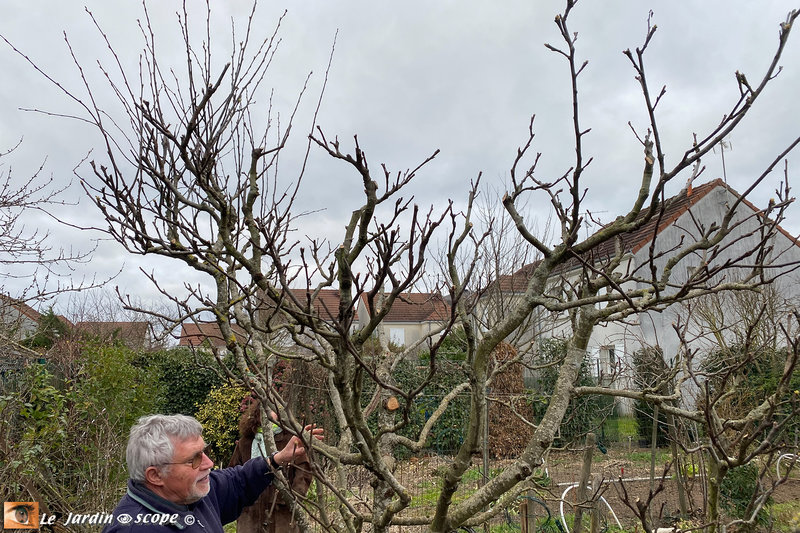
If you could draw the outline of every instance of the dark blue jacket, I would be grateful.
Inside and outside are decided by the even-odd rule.
[[[213,470],[210,474],[210,492],[204,497],[191,505],[180,505],[167,501],[151,491],[141,482],[129,480],[127,493],[113,511],[113,521],[104,528],[103,533],[211,533],[223,533],[223,525],[234,521],[239,515],[244,507],[252,504],[272,481],[273,475],[265,460],[259,457],[249,461],[243,465],[219,470]]]

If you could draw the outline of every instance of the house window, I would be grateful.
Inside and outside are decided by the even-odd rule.
[[[598,378],[602,384],[607,384],[612,378],[616,371],[617,357],[617,353],[615,345],[608,345],[606,346],[601,346],[597,352],[596,359],[594,359],[595,365],[594,377]]]
[[[589,367],[592,378],[598,378],[600,373],[600,348],[596,347],[590,348],[589,357]]]
[[[390,342],[398,346],[405,346],[405,332],[404,328],[389,328],[389,338]]]
[[[616,361],[615,346],[606,346],[601,349],[601,358],[608,362],[608,364],[612,367],[615,365]]]

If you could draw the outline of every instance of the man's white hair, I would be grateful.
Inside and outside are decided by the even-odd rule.
[[[141,417],[131,429],[126,450],[126,457],[130,479],[144,481],[147,468],[151,466],[161,466],[173,461],[174,446],[173,439],[180,441],[190,438],[202,436],[202,426],[194,417],[179,415],[150,415]]]

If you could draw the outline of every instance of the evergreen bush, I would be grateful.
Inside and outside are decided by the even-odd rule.
[[[217,372],[218,364],[213,355],[207,351],[201,350],[193,352],[184,348],[175,348],[152,354],[148,354],[147,365],[153,367],[161,388],[164,392],[158,412],[165,414],[181,414],[193,416],[196,412],[197,406],[203,403],[212,388],[222,385],[223,380]]]
[[[249,392],[241,386],[227,384],[212,389],[202,403],[197,406],[196,417],[203,427],[203,437],[208,448],[207,453],[214,462],[221,467],[226,467],[232,455],[239,434],[238,425],[241,414],[240,407],[243,397]]]
[[[55,379],[48,365],[32,364],[25,369],[13,391],[0,397],[0,480],[0,496],[6,501],[42,501],[47,507],[47,512],[92,512],[113,507],[123,492],[128,474],[125,462],[125,450],[129,428],[138,417],[154,412],[161,394],[158,381],[150,370],[136,365],[138,355],[123,347],[87,345],[70,381]]]
[[[667,367],[661,348],[646,347],[633,353],[634,382],[639,390],[660,388],[661,392],[665,392],[665,385],[660,382],[668,373]],[[634,404],[635,415],[639,440],[644,446],[652,446],[652,435],[655,410],[653,403],[636,400]],[[662,447],[668,445],[669,441],[667,418],[663,410],[659,410],[657,433],[657,446]]]
[[[598,427],[598,425],[613,412],[613,399],[604,396],[593,395],[572,398],[554,444],[559,447],[569,444]],[[529,396],[535,420],[540,420],[546,410],[558,376],[560,362],[566,355],[567,341],[559,338],[541,339],[537,346],[537,353],[534,361],[536,365],[552,365],[537,369]],[[576,386],[593,386],[597,384],[589,370],[588,358],[584,358],[580,368]]]
[[[749,519],[748,512],[750,504],[754,494],[762,492],[759,488],[759,469],[753,462],[728,470],[720,488],[720,502],[722,507],[729,516],[739,519]],[[765,525],[769,522],[769,515],[766,508],[773,501],[769,497],[756,517],[756,524]]]

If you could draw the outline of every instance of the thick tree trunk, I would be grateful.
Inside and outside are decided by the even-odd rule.
[[[728,470],[727,464],[712,457],[709,457],[708,488],[708,499],[706,513],[706,519],[709,524],[707,529],[707,533],[714,533],[723,530],[720,526],[720,509],[719,511],[721,485]]]
[[[583,514],[585,506],[589,498],[587,496],[587,489],[591,472],[593,453],[596,442],[594,433],[588,433],[586,437],[584,454],[580,480],[577,490],[576,497],[576,506],[574,510],[574,518],[573,529],[574,533],[583,533]],[[596,486],[591,488],[596,491]]]
[[[575,383],[579,375],[581,365],[586,355],[586,349],[595,321],[592,307],[580,309],[577,313],[575,329],[569,343],[566,356],[560,367],[558,377],[546,411],[525,450],[514,464],[506,468],[501,474],[489,481],[486,486],[450,511],[445,520],[434,522],[431,531],[445,533],[461,525],[468,519],[479,513],[483,508],[531,476],[535,467],[541,465],[543,455],[551,445],[567,411]],[[481,414],[473,412],[472,417],[482,418]],[[477,404],[473,399],[473,410]]]

